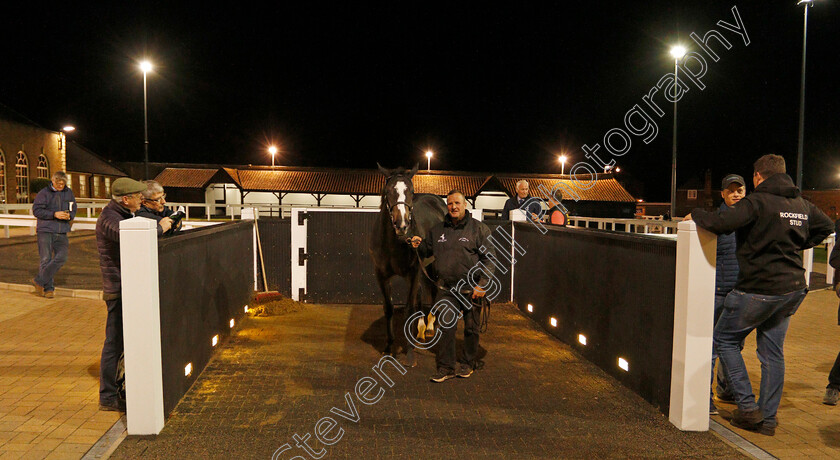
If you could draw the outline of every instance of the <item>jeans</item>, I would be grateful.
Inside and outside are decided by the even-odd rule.
[[[770,295],[752,294],[737,290],[731,291],[726,297],[723,311],[714,330],[714,343],[725,372],[730,389],[741,411],[750,411],[760,408],[764,416],[765,425],[775,427],[778,423],[776,417],[781,398],[785,373],[783,346],[790,319],[806,296],[808,288],[781,295]],[[753,330],[757,330],[757,355],[761,365],[760,399],[756,402],[744,361],[741,355],[740,344]]]
[[[723,362],[719,362],[717,372],[715,372],[715,362],[719,359],[713,343],[712,354],[711,385],[717,384],[716,394],[723,399],[731,399],[731,393],[726,382],[725,372]],[[720,295],[716,294],[714,302],[714,325],[716,325],[723,311],[724,302],[726,295]],[[743,351],[744,342],[742,341],[739,348]],[[710,390],[710,399],[713,397],[715,392]]]
[[[112,300],[106,300],[108,313],[106,323],[106,337],[101,354],[100,369],[100,403],[110,403],[116,400],[119,396],[119,392],[117,384],[117,371],[119,358],[123,351],[123,344],[122,303],[120,298]]]
[[[476,313],[475,307],[468,309],[464,308],[455,297],[445,296],[451,301],[452,305],[458,305],[463,314],[464,324],[464,350],[462,363],[475,368],[475,362],[478,350],[479,340],[479,333],[478,326],[476,322]],[[452,324],[451,327],[445,327],[440,320],[443,315],[439,314],[437,323],[441,332],[441,336],[437,345],[436,356],[436,365],[438,370],[442,370],[446,372],[454,372],[456,361],[456,343],[455,338],[457,326],[457,321]]]
[[[58,233],[38,232],[37,237],[40,265],[38,274],[35,278],[36,283],[44,288],[45,291],[54,291],[54,277],[57,272],[66,262],[69,248],[69,243],[67,235],[63,233]]]

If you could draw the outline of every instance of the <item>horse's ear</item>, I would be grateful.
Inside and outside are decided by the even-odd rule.
[[[418,171],[419,163],[415,163],[414,167],[408,172],[409,179],[410,178],[412,178]]]
[[[391,172],[391,171],[387,169],[382,166],[377,162],[377,166],[380,172],[387,177],[390,176]]]

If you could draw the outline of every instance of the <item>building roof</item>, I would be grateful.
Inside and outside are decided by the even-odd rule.
[[[165,187],[176,188],[204,188],[211,183],[211,180],[222,170],[218,169],[196,168],[166,168],[154,179]],[[230,181],[220,180],[221,184]]]
[[[244,192],[257,191],[291,193],[310,193],[364,195],[378,195],[385,183],[385,178],[378,170],[280,167],[224,167],[219,169],[205,168],[166,168],[155,179],[165,187],[194,188],[205,188],[211,183],[233,183]],[[550,191],[558,182],[564,184],[559,187],[566,199],[573,199],[571,190],[575,190],[582,201],[604,201],[635,202],[634,198],[609,174],[597,174],[593,185],[585,190],[577,186],[568,175],[544,174],[498,174],[455,171],[420,171],[413,178],[415,192],[445,195],[451,190],[459,189],[468,197],[474,197],[485,191],[500,191],[512,197],[515,193],[515,183],[524,178],[531,183],[532,194],[536,195],[539,185]]]
[[[88,149],[74,142],[68,142],[66,148],[66,156],[67,170],[73,172],[95,174],[120,177],[127,176],[127,174],[115,166],[111,164]]]

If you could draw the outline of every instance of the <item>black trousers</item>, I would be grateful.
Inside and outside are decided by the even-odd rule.
[[[840,353],[839,353],[829,374],[829,383],[827,388],[832,388],[840,390]]]
[[[117,381],[117,371],[119,358],[123,351],[123,334],[122,311],[122,303],[120,298],[112,300],[106,300],[106,303],[108,312],[106,324],[106,337],[101,354],[100,369],[100,403],[106,403],[115,401],[119,396]]]
[[[479,344],[479,335],[476,306],[467,310],[458,300],[451,296],[444,296],[463,314],[464,324],[464,342],[463,357],[457,361],[474,368]],[[457,320],[448,328],[440,321],[454,313],[439,313],[437,323],[442,335],[437,345],[436,354],[436,361],[437,369],[447,372],[454,372],[456,363],[456,342],[455,338],[457,326]]]

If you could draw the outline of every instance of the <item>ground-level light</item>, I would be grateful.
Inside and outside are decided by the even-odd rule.
[[[557,327],[558,323],[557,319],[553,317],[550,318],[550,323],[552,327]]]
[[[587,339],[585,335],[579,334],[578,337],[578,341],[583,345],[587,345]]]
[[[185,376],[186,377],[190,376],[190,375],[192,371],[192,363],[188,363],[184,368]]]
[[[218,343],[219,337],[220,336],[216,335],[212,337],[211,342],[211,343],[214,348]]]
[[[629,371],[629,363],[624,359],[619,357],[618,360],[618,366],[625,371]]]
[[[234,319],[230,319],[230,324],[229,322],[230,328],[233,328],[235,324],[235,320]]]
[[[533,312],[533,306],[532,304],[528,304],[527,307],[527,311],[529,312]]]

